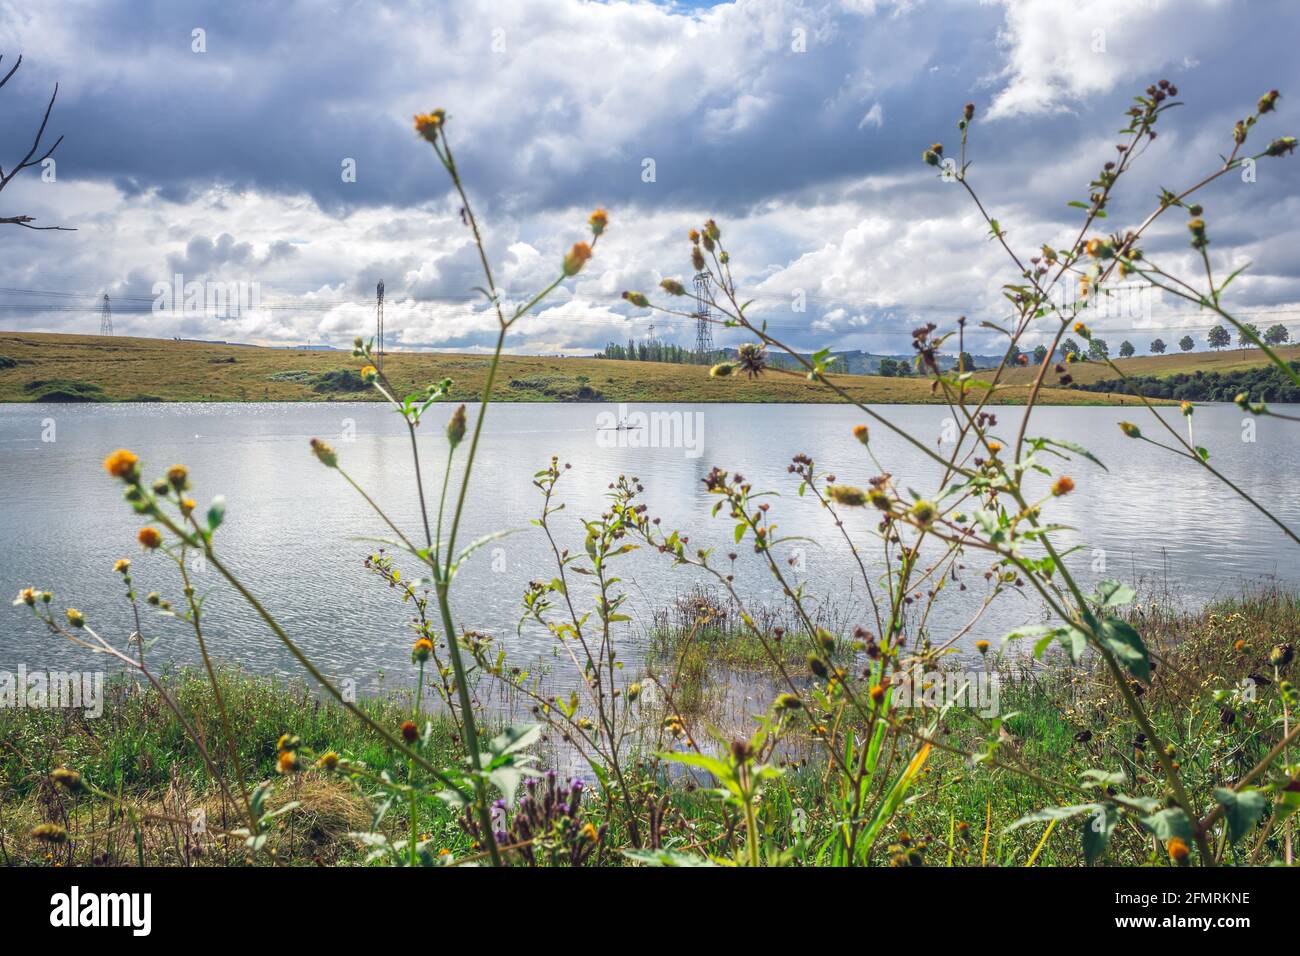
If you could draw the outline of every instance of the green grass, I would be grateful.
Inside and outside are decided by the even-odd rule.
[[[241,865],[247,861],[237,838],[210,838],[201,857],[193,857],[167,820],[203,808],[217,831],[240,825],[236,809],[222,802],[197,750],[155,693],[140,693],[120,679],[110,685],[102,719],[86,720],[76,711],[0,708],[0,859],[9,863],[131,863]],[[928,864],[1025,865],[1045,834],[1044,823],[1004,833],[1009,824],[1038,809],[1080,802],[1065,786],[1091,768],[1123,773],[1130,793],[1160,792],[1156,760],[1133,745],[1136,729],[1104,674],[1051,655],[1040,663],[994,654],[980,664],[1001,674],[1000,709],[1007,731],[998,748],[998,760],[1031,768],[1042,782],[936,748],[881,845],[879,862],[886,862],[886,846],[914,848]],[[1251,674],[1270,674],[1269,649],[1300,629],[1300,597],[1276,591],[1261,591],[1226,600],[1195,613],[1181,613],[1155,601],[1136,605],[1129,612],[1160,665],[1144,699],[1158,732],[1173,744],[1192,793],[1205,794],[1253,764],[1277,734],[1267,710],[1239,709],[1230,725],[1212,695]],[[342,709],[315,696],[304,685],[224,670],[219,679],[229,712],[235,715],[238,754],[249,783],[276,780],[271,807],[297,800],[301,806],[283,817],[270,845],[281,864],[361,863],[364,851],[347,833],[369,828],[369,808],[348,780],[316,770],[284,778],[275,773],[276,743],[281,733],[294,732],[316,753],[331,749],[400,780],[408,772],[375,735]],[[794,849],[796,862],[814,863],[817,850],[834,832],[824,759],[817,744],[802,736],[775,758],[787,772],[767,789],[758,818],[771,839]],[[724,840],[725,826],[707,789],[665,781],[652,764],[632,761],[640,788],[665,800],[672,827],[694,825],[692,839]],[[197,725],[223,775],[232,773],[211,688],[204,674],[183,670],[167,677],[166,686]],[[70,796],[50,783],[48,774],[60,765],[75,768],[99,789],[120,794],[159,817],[144,826],[139,851],[121,821],[106,820],[106,801]],[[724,622],[709,635],[705,664],[749,672],[767,667],[739,637],[741,629]],[[419,830],[461,857],[474,851],[451,809],[432,798],[421,806]],[[966,753],[980,751],[994,733],[989,723],[969,710],[954,709],[943,723],[937,741]],[[1146,834],[1124,824],[1116,830],[1106,864],[1168,863]],[[1036,865],[1082,865],[1077,819],[1060,825],[1043,845]],[[397,694],[360,704],[378,723],[395,729],[410,713],[410,701]],[[437,765],[453,764],[460,754],[449,723],[435,718],[427,756]],[[65,822],[74,839],[52,850],[26,837],[31,827],[45,819]],[[585,804],[592,819],[609,822],[608,847],[623,846],[617,815],[607,815],[594,789]],[[405,806],[395,804],[380,829],[398,839],[409,827]],[[694,612],[680,602],[661,622],[665,633]],[[652,655],[682,647],[666,635],[652,646]],[[1277,859],[1282,849],[1269,843],[1263,859]],[[1245,863],[1240,845],[1227,860]],[[619,863],[617,852],[606,852],[602,862]]]
[[[379,400],[377,391],[356,389],[355,367],[348,352],[245,347],[156,339],[0,331],[0,350],[17,364],[0,370],[0,402],[26,402],[42,397],[29,386],[34,380],[76,383],[82,400],[129,401],[144,396],[166,401],[274,401]],[[837,400],[832,392],[798,374],[773,371],[754,381],[743,377],[712,379],[704,366],[610,360],[504,355],[494,400],[510,402],[602,401],[613,402],[755,402],[824,403]],[[385,358],[385,372],[402,393],[419,390],[448,376],[454,381],[451,401],[472,401],[480,396],[489,363],[488,356],[423,352],[393,352]],[[943,403],[927,380],[845,375],[831,379],[865,403]],[[1046,388],[1040,397],[1044,404],[1111,404],[1118,400],[1105,394]],[[1022,403],[1028,388],[1021,385],[996,394],[994,404]]]

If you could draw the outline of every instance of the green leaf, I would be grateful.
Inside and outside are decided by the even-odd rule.
[[[491,740],[487,746],[487,751],[495,757],[503,757],[523,749],[532,744],[540,735],[542,731],[542,724],[528,725],[509,727],[499,735]]]
[[[1109,471],[1100,460],[1083,446],[1068,440],[1043,437],[1029,438],[1028,441],[1036,446],[1045,447],[1049,446],[1067,450],[1083,456],[1106,471]]]
[[[1190,844],[1193,838],[1192,826],[1185,812],[1180,808],[1175,807],[1166,809],[1141,819],[1141,825],[1164,843],[1175,837],[1180,838]]]
[[[1095,807],[1093,813],[1083,821],[1081,831],[1081,843],[1086,862],[1091,865],[1104,854],[1119,818],[1118,808],[1114,804],[1106,803]]]
[[[226,500],[224,496],[218,495],[212,501],[207,513],[207,522],[209,531],[215,531],[222,523],[224,519],[226,508]]]
[[[1268,800],[1263,792],[1255,788],[1251,788],[1238,792],[1225,788],[1216,788],[1214,794],[1216,801],[1225,808],[1230,840],[1235,843],[1250,832],[1256,825],[1268,808]]]
[[[1006,827],[1002,832],[1006,834],[1022,827],[1033,823],[1065,820],[1097,809],[1097,804],[1085,804],[1060,807],[1050,807],[1039,810],[1022,817]]]
[[[1114,607],[1126,605],[1132,602],[1136,596],[1135,590],[1131,587],[1118,581],[1110,580],[1103,580],[1097,586],[1097,591],[1093,598],[1094,603],[1101,607]]]
[[[1151,669],[1148,651],[1138,632],[1130,625],[1116,618],[1107,618],[1100,623],[1100,635],[1102,643],[1115,654],[1133,675],[1143,682],[1149,682]]]

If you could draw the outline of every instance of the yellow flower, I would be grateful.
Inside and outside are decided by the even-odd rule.
[[[378,370],[374,365],[368,364],[361,368],[360,373],[360,377],[365,384],[371,384],[378,378]]]
[[[333,771],[337,768],[339,761],[339,755],[333,751],[328,751],[317,760],[317,766],[321,769],[329,771]]]
[[[312,453],[326,466],[332,468],[336,468],[338,463],[336,451],[329,445],[323,441],[317,438],[312,438],[310,442]]]
[[[920,526],[927,527],[935,520],[938,515],[938,510],[934,504],[926,500],[916,501],[911,510],[912,514]]]
[[[825,492],[838,504],[850,507],[860,507],[865,505],[868,500],[867,494],[859,488],[845,485],[828,485]]]
[[[709,372],[709,376],[713,378],[721,378],[731,376],[734,371],[736,366],[730,362],[722,362],[712,366]]]
[[[563,260],[563,272],[565,276],[573,276],[580,272],[586,261],[590,259],[592,255],[591,247],[585,242],[576,242]]]
[[[860,424],[853,427],[852,432],[855,438],[864,445],[868,444],[869,438],[869,430],[867,425]]]
[[[868,694],[873,702],[878,705],[884,700],[885,694],[885,689],[881,684],[876,684],[871,687]]]
[[[103,463],[105,470],[114,477],[126,480],[133,478],[137,473],[138,456],[126,449],[118,449],[108,456]]]
[[[167,479],[171,486],[178,491],[185,490],[188,486],[188,472],[186,466],[177,464],[168,469],[167,475]]]
[[[415,642],[412,653],[413,662],[424,663],[429,659],[433,651],[433,645],[431,641],[424,637],[422,637]]]
[[[981,639],[975,642],[975,646],[978,652],[982,655],[986,655],[989,649],[990,645],[989,641]]]
[[[130,560],[126,558],[122,558],[117,560],[114,565],[114,571],[118,573],[125,574],[129,571],[131,564]]]
[[[162,542],[162,535],[157,529],[149,526],[140,529],[137,535],[138,542],[145,548],[151,550],[158,548]]]
[[[1090,339],[1091,333],[1088,327],[1081,321],[1075,323],[1074,328],[1075,333],[1086,339]]]
[[[61,767],[54,770],[50,773],[50,779],[56,784],[70,791],[75,792],[80,789],[82,780],[81,774],[76,771],[67,768]]]
[[[83,613],[73,607],[66,610],[66,615],[69,622],[75,628],[84,628],[85,620]]]
[[[589,219],[589,223],[594,236],[600,236],[608,225],[608,217],[605,209],[597,209],[591,215]]]
[[[1130,422],[1119,422],[1120,429],[1127,437],[1136,439],[1141,437],[1141,432],[1138,426]]]
[[[183,498],[180,502],[180,509],[183,515],[187,517],[192,513],[196,506],[196,502],[192,499],[188,498]]]
[[[68,838],[67,830],[62,825],[54,823],[42,823],[33,828],[29,834],[34,840],[55,844],[61,844],[66,842]]]
[[[283,750],[279,752],[277,759],[277,769],[280,774],[289,774],[299,770],[298,758],[296,752],[289,750]]]
[[[37,595],[33,587],[27,587],[20,591],[18,597],[13,603],[16,605],[21,604],[25,604],[30,607],[35,605]]]
[[[445,111],[438,109],[426,114],[418,114],[414,116],[414,127],[418,134],[431,143],[436,142],[438,132],[445,124],[446,118]]]

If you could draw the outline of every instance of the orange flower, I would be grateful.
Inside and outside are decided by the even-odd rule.
[[[867,425],[860,424],[853,427],[852,432],[855,438],[861,443],[865,445],[869,442],[869,430]]]
[[[1068,494],[1074,490],[1075,484],[1073,480],[1068,476],[1061,476],[1052,485],[1051,491],[1054,496],[1062,496]]]
[[[574,244],[571,250],[565,257],[563,263],[563,271],[565,276],[572,276],[577,274],[582,268],[586,261],[590,259],[592,255],[591,247],[585,242],[579,242]]]
[[[126,449],[118,449],[108,456],[103,463],[105,470],[114,477],[127,480],[136,474],[136,466],[138,462],[138,456]]]
[[[406,720],[401,726],[400,731],[402,738],[407,744],[411,744],[415,743],[419,736],[418,728],[412,720]]]
[[[608,225],[608,217],[605,209],[597,209],[590,215],[589,222],[594,236],[600,236]]]
[[[162,542],[162,535],[157,529],[147,525],[138,532],[137,539],[142,546],[150,550],[158,548]]]
[[[422,637],[415,642],[412,653],[413,662],[424,663],[429,659],[433,651],[433,644],[428,638]]]
[[[278,755],[277,760],[277,769],[280,774],[288,774],[294,772],[298,769],[298,758],[296,752],[289,750],[281,750]]]
[[[1186,865],[1190,854],[1190,849],[1188,845],[1182,838],[1175,836],[1170,839],[1166,844],[1166,848],[1171,861],[1180,866]]]

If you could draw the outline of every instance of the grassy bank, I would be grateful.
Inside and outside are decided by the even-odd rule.
[[[0,401],[374,401],[383,397],[362,384],[350,353],[234,346],[155,339],[0,331]],[[518,402],[604,401],[613,402],[734,402],[823,403],[835,398],[831,392],[799,375],[773,371],[757,381],[743,378],[711,379],[703,366],[578,358],[503,356],[494,399]],[[449,400],[470,401],[480,396],[489,363],[487,356],[411,352],[388,354],[384,371],[400,391],[416,391],[447,376],[455,382]],[[831,377],[862,403],[941,403],[927,380],[848,375]],[[1040,395],[1040,404],[1115,404],[1119,399],[1105,394],[1048,388]],[[995,404],[1022,403],[1028,387],[1023,383],[995,395]]]
[[[77,711],[0,708],[0,859],[9,864],[242,865],[249,861],[240,838],[228,832],[241,824],[237,806],[222,798],[197,750],[155,692],[136,692],[121,682],[111,686],[101,719],[86,719]],[[1009,825],[1043,806],[1073,802],[1067,788],[1090,770],[1121,774],[1135,792],[1160,774],[1104,673],[1051,656],[1041,665],[992,653],[986,667],[1000,677],[999,723],[959,708],[943,723],[937,750],[891,825],[879,862],[955,865],[1081,865],[1079,820],[1042,821],[1008,831]],[[174,673],[165,684],[207,742],[220,773],[233,777],[236,757],[247,782],[273,781],[268,807],[287,807],[259,864],[310,865],[363,863],[368,849],[349,833],[370,829],[365,781],[316,769],[288,775],[277,774],[277,737],[289,731],[317,754],[332,750],[372,772],[403,780],[409,769],[376,735],[337,707],[317,700],[305,687],[225,671],[219,679],[228,710],[236,714],[237,754],[226,752],[212,690],[204,674]],[[1160,665],[1146,695],[1152,719],[1193,783],[1230,781],[1256,761],[1277,733],[1268,707],[1225,697],[1246,678],[1274,674],[1267,657],[1280,638],[1300,629],[1300,603],[1294,595],[1269,592],[1226,601],[1189,615],[1150,603],[1132,610]],[[786,846],[794,862],[812,864],[835,833],[813,737],[804,733],[804,743],[782,758],[783,775],[765,792],[757,818],[768,840]],[[665,777],[664,767],[648,760],[632,764],[641,789],[662,820],[666,844],[720,851],[736,826],[705,793],[708,774]],[[432,799],[417,808],[420,836],[458,859],[475,857],[476,849],[447,804]],[[1106,864],[1168,864],[1168,857],[1150,834],[1125,824],[1115,830]],[[748,679],[766,665],[725,624],[707,637],[712,662]],[[76,768],[88,782],[137,809],[135,819],[109,814],[110,801],[58,787],[49,776],[58,767]],[[619,863],[617,824],[592,787],[584,803],[586,818],[604,830],[600,862]],[[1242,841],[1229,851],[1230,863],[1278,859],[1284,851],[1278,839]],[[397,697],[363,702],[366,713],[393,729],[410,715],[410,701]],[[431,722],[428,753],[438,762],[457,759],[457,742],[447,722]],[[409,808],[394,803],[378,828],[397,840],[410,830]],[[1000,761],[1034,768],[1038,781],[969,758],[987,750],[996,739]],[[52,847],[29,838],[33,827],[48,820],[68,828],[69,841]],[[683,638],[663,635],[659,647],[682,649]],[[649,725],[660,721],[660,711],[647,705],[642,714]],[[190,825],[200,810],[206,815],[203,833]],[[918,710],[909,719],[921,724],[933,716]]]
[[[1153,377],[1163,378],[1179,375],[1193,375],[1197,372],[1227,374],[1265,368],[1271,364],[1268,358],[1259,348],[1244,348],[1141,356],[1114,359],[1116,366],[1129,378]],[[1079,385],[1089,385],[1116,378],[1115,372],[1103,361],[1072,362],[1068,372]],[[1031,383],[1037,372],[1036,367],[1014,369],[1008,373],[1008,380],[1017,384]],[[1279,346],[1275,350],[1284,360],[1293,361],[1300,360],[1300,346]],[[1057,376],[1049,373],[1046,382],[1053,382]]]

